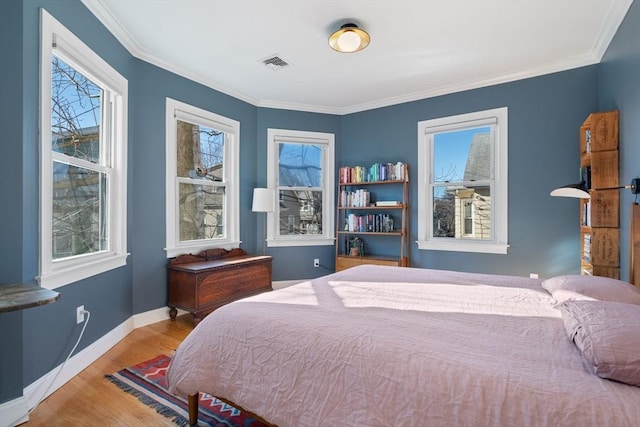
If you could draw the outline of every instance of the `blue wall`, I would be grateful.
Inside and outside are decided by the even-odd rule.
[[[80,2],[42,1],[22,1],[22,15],[13,18],[22,23],[23,61],[11,66],[21,66],[23,82],[21,95],[24,103],[23,114],[19,121],[23,128],[21,143],[24,157],[15,159],[24,174],[21,189],[24,197],[21,229],[23,236],[21,240],[23,254],[21,282],[32,283],[38,272],[38,228],[39,206],[38,195],[39,133],[39,92],[40,6],[44,8],[129,80],[133,76],[132,57]],[[131,316],[131,262],[128,265],[58,289],[61,293],[61,299],[55,304],[24,311],[22,331],[23,373],[23,385],[28,385],[62,362],[76,340],[80,330],[75,321],[75,308],[81,304],[91,311],[91,320],[78,351],[101,337]]]
[[[336,163],[337,162],[341,138],[341,118],[334,115],[261,108],[258,111],[256,147],[257,159],[258,187],[266,187],[267,179],[267,128],[273,128],[331,133],[335,134]],[[335,267],[335,246],[318,246],[314,247],[267,247],[266,254],[273,256],[273,280],[305,279],[315,277],[333,272]],[[259,224],[255,231],[255,241],[262,241],[262,224],[264,220],[264,214],[259,217]],[[321,266],[317,268],[312,267],[314,258],[319,258]]]
[[[578,127],[590,112],[615,108],[621,109],[621,175],[624,182],[639,175],[640,137],[638,78],[640,67],[638,32],[640,21],[638,4],[634,4],[601,65],[342,116],[258,108],[132,57],[78,0],[0,0],[0,133],[2,140],[0,195],[4,208],[0,212],[0,283],[22,282],[33,283],[38,271],[38,103],[39,7],[44,7],[129,80],[129,119],[128,248],[131,253],[127,266],[58,289],[62,295],[57,303],[20,312],[0,314],[0,403],[22,396],[22,389],[60,364],[77,338],[80,329],[75,323],[75,306],[84,305],[93,315],[79,350],[96,341],[132,315],[165,306],[166,301],[165,206],[164,174],[165,160],[165,97],[169,96],[241,122],[241,241],[249,253],[261,250],[261,218],[251,212],[252,188],[266,184],[266,128],[283,128],[336,133],[336,166],[385,161],[407,161],[411,169],[411,194],[412,242],[417,238],[416,172],[417,122],[431,118],[503,106],[509,106],[509,255],[493,255],[418,251],[412,243],[412,266],[524,275],[534,271],[544,276],[578,272],[579,245],[576,200],[549,198],[551,188],[576,180],[578,167]],[[333,246],[301,248],[267,248],[274,257],[274,280],[308,279],[333,270]],[[312,268],[311,259],[320,258],[324,268]],[[629,214],[623,209],[623,237]],[[623,195],[623,205],[632,201],[629,194]]]
[[[18,1],[0,2],[0,133],[1,137],[0,144],[3,153],[0,157],[0,199],[4,206],[15,206],[15,209],[0,209],[0,283],[19,283],[23,277],[21,270],[22,262],[22,176],[24,172],[22,168],[22,129],[19,125],[22,121],[22,108],[23,104],[21,96],[22,77],[21,68],[6,65],[22,62],[22,37],[14,37],[22,33],[21,17],[21,3]],[[22,312],[0,313],[0,402],[11,400],[22,395]]]
[[[252,191],[256,178],[256,155],[255,144],[257,107],[223,94],[139,60],[135,60],[135,73],[129,84],[131,97],[130,110],[130,125],[133,129],[129,143],[132,148],[133,155],[130,159],[130,188],[133,198],[129,218],[129,234],[132,238],[129,247],[132,255],[130,262],[133,266],[133,312],[138,313],[164,306],[167,298],[166,285],[165,220],[166,201],[165,184],[165,114],[167,97],[210,111],[240,122],[240,203],[241,239],[243,248],[249,252],[255,252],[255,214],[251,213]]]
[[[579,271],[579,229],[576,219],[579,209],[577,199],[551,198],[548,193],[557,186],[577,181],[579,164],[578,129],[589,113],[597,110],[597,66],[592,66],[569,71],[379,109],[346,116],[342,130],[341,165],[366,164],[383,161],[403,161],[409,163],[411,186],[411,266],[490,273],[524,275],[534,272],[546,277],[562,273]],[[418,250],[414,243],[417,239],[417,122],[429,119],[494,108],[508,106],[509,122],[509,249],[507,255]]]

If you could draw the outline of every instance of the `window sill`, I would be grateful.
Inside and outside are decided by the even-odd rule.
[[[48,289],[53,289],[88,278],[113,269],[126,265],[126,260],[129,254],[112,254],[103,257],[79,264],[69,265],[50,272],[44,273],[35,278],[41,287]]]
[[[284,238],[278,239],[272,239],[267,241],[267,247],[280,247],[303,246],[326,246],[335,244],[335,239],[322,236],[317,237],[313,237],[306,235],[308,236],[301,236],[297,238],[292,238],[288,239]]]
[[[167,258],[172,258],[180,255],[187,254],[197,254],[206,249],[219,248],[229,250],[240,247],[241,241],[225,241],[227,240],[221,242],[209,241],[197,244],[188,244],[167,248],[165,248]]]
[[[464,242],[458,241],[454,242],[440,241],[417,241],[418,249],[421,250],[436,250],[445,251],[468,252],[479,253],[502,254],[507,254],[509,246],[508,244],[503,244],[479,242]]]

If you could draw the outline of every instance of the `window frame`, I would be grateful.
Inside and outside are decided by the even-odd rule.
[[[508,241],[508,106],[492,109],[422,121],[418,122],[418,249],[502,254],[506,254],[509,246]],[[492,127],[493,138],[492,143],[492,155],[493,175],[491,180],[492,190],[492,238],[488,240],[456,239],[433,236],[433,183],[431,182],[433,165],[433,137],[436,133],[461,130],[489,125]]]
[[[41,31],[40,64],[40,209],[39,275],[35,278],[41,286],[48,289],[53,289],[126,265],[128,256],[127,249],[127,125],[128,83],[125,78],[45,10],[41,9],[40,19]],[[108,110],[109,121],[101,120],[101,150],[107,150],[93,169],[108,172],[108,182],[105,203],[107,210],[107,249],[89,253],[53,260],[53,161],[65,160],[65,155],[53,152],[51,145],[52,126],[51,119],[51,62],[54,54],[88,78],[102,89],[112,104],[103,101],[101,108]],[[81,159],[69,164],[82,165]]]
[[[240,246],[239,168],[240,123],[236,121],[201,108],[167,97],[166,102],[166,243],[165,251],[168,259],[185,253],[196,253],[209,248],[223,248],[229,250]],[[225,201],[224,205],[225,227],[225,237],[217,239],[207,239],[184,241],[179,241],[179,226],[178,222],[179,204],[178,183],[190,180],[176,175],[177,163],[176,155],[177,145],[177,120],[186,120],[225,132],[223,178],[224,185],[215,184],[225,187]],[[192,180],[193,184],[198,184],[199,180]],[[208,181],[207,185],[215,185]]]
[[[335,183],[335,134],[329,133],[268,128],[267,133],[267,182],[268,188],[272,189],[277,201],[279,162],[277,145],[281,142],[320,145],[325,146],[322,168],[322,185],[321,183],[323,205],[322,210],[323,234],[313,235],[308,234],[280,236],[277,232],[279,223],[279,204],[276,202],[276,211],[267,213],[267,246],[272,247],[305,246],[318,246],[335,245],[335,220],[334,216],[335,204],[334,191]]]

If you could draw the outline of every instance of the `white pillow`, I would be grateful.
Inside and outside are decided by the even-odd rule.
[[[615,279],[597,276],[579,275],[565,275],[551,278],[542,282],[542,287],[548,291],[554,298],[558,304],[568,300],[587,300],[610,301],[640,305],[640,289],[630,283]]]
[[[562,314],[566,331],[569,337],[581,351],[584,359],[595,374],[601,377],[618,381],[633,385],[640,386],[640,306],[616,302],[584,301],[566,301],[558,306]]]

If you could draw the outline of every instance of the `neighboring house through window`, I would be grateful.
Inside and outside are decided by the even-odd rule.
[[[334,245],[334,218],[333,214],[334,196],[334,135],[327,133],[274,129],[268,129],[268,186],[274,190],[276,201],[276,211],[268,214],[268,246],[289,246]]]
[[[41,128],[40,257],[40,273],[37,279],[43,287],[53,289],[126,264],[126,217],[127,101],[128,81],[49,14],[41,10]]]
[[[239,247],[239,199],[238,195],[239,171],[239,122],[175,100],[167,98],[166,105],[166,123],[167,249],[167,256],[171,257],[186,253],[193,253],[212,247],[229,249]]]
[[[507,134],[507,107],[418,122],[418,172],[419,178],[418,199],[418,248],[423,249],[495,253],[506,253],[508,247],[507,228]]]

